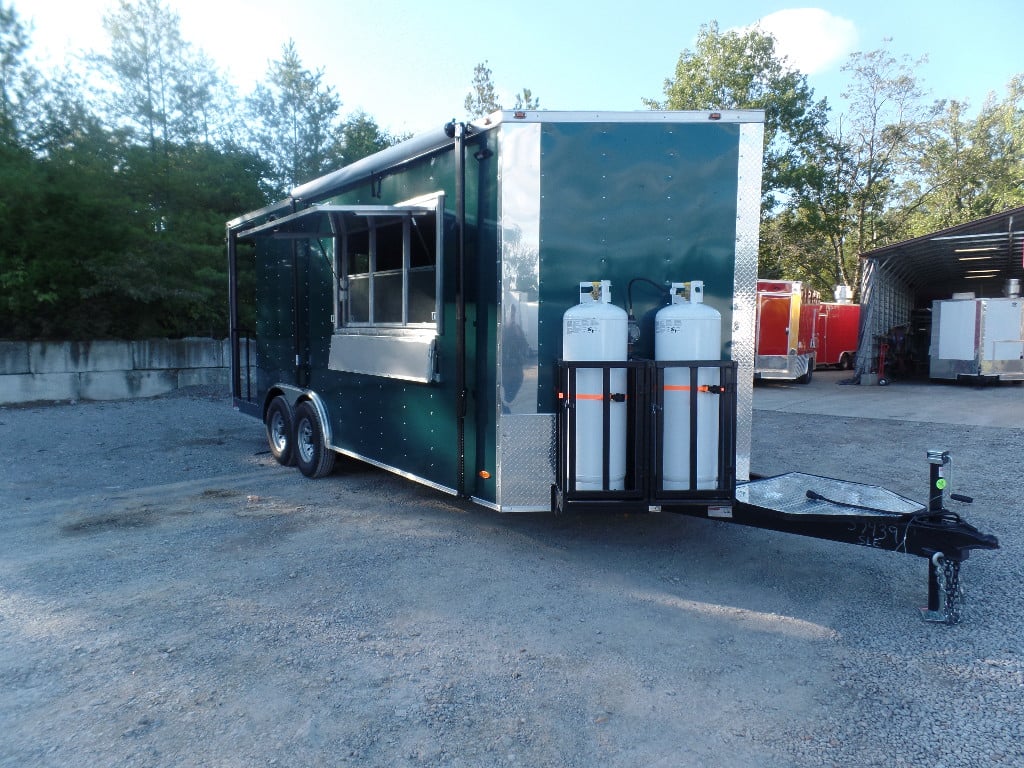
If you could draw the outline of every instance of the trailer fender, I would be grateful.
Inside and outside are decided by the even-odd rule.
[[[319,394],[313,390],[306,389],[283,383],[279,383],[270,387],[265,397],[262,409],[263,419],[265,423],[269,406],[276,396],[284,397],[290,408],[292,418],[298,405],[304,401],[310,401],[315,409],[322,425],[323,435],[325,446],[335,451],[332,428],[325,404]]]
[[[294,406],[296,407],[303,402],[308,402],[315,408],[321,427],[324,447],[330,450],[335,450],[333,440],[332,427],[325,404],[319,394],[311,390],[303,390],[301,395],[297,399]]]

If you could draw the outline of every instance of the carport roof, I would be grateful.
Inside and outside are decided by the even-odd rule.
[[[1001,296],[1007,279],[1014,278],[1024,281],[1024,205],[983,218],[863,253],[860,258],[875,261],[880,270],[895,276],[917,292],[938,296],[971,291],[978,296]]]

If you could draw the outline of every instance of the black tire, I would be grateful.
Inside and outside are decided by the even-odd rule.
[[[847,353],[843,353],[840,358],[837,366],[839,370],[849,370],[853,367],[852,360],[852,356]]]
[[[299,469],[306,477],[316,479],[330,474],[334,467],[336,454],[327,447],[322,426],[317,411],[310,401],[304,401],[295,409],[294,428],[295,459]]]
[[[278,463],[285,466],[290,466],[295,463],[294,434],[291,411],[285,398],[277,395],[271,402],[266,412],[265,423],[267,441],[271,452]]]
[[[814,363],[813,359],[808,362],[808,368],[806,373],[797,379],[797,383],[805,385],[810,383],[813,377]]]

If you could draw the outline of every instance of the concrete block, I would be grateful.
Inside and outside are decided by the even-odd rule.
[[[55,401],[74,400],[79,398],[79,379],[77,374],[69,373],[0,375],[0,404],[14,404],[44,401]]]
[[[226,395],[230,393],[229,377],[228,368],[195,368],[193,369],[185,369],[178,372],[177,383],[178,388],[193,386],[212,386],[219,387]]]
[[[131,343],[126,341],[89,341],[84,342],[71,342],[69,350],[73,370],[80,372],[93,371],[120,371],[130,368],[132,361]]]
[[[29,360],[29,346],[26,342],[8,341],[0,341],[0,375],[21,374],[26,374],[31,372]]]
[[[138,370],[219,367],[223,365],[222,343],[213,339],[189,338],[191,339],[167,340],[158,339],[133,342],[134,356],[134,368]]]
[[[30,372],[40,374],[72,372],[70,363],[69,342],[33,342],[28,345],[30,365]]]
[[[120,341],[81,341],[79,342],[38,342],[29,345],[30,368],[32,373],[52,373],[96,371],[113,371],[130,369],[132,365],[131,343]]]
[[[177,385],[177,371],[159,370],[161,371],[131,371],[87,372],[81,374],[80,391],[80,399],[95,400],[109,400],[151,397],[173,391]]]

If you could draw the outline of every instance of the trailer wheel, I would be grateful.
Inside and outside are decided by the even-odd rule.
[[[797,378],[797,383],[802,384],[808,384],[811,382],[813,375],[814,363],[813,358],[808,364],[808,368],[806,373]]]
[[[297,408],[295,414],[295,444],[296,462],[303,475],[310,478],[320,478],[330,474],[334,467],[336,454],[325,445],[323,428],[316,410],[309,401],[304,401]]]
[[[839,370],[848,370],[852,368],[852,356],[848,353],[843,353],[840,358],[837,366]]]
[[[278,395],[271,402],[267,410],[265,421],[266,435],[270,450],[277,462],[285,466],[293,465],[295,461],[294,440],[291,411],[284,397]]]

